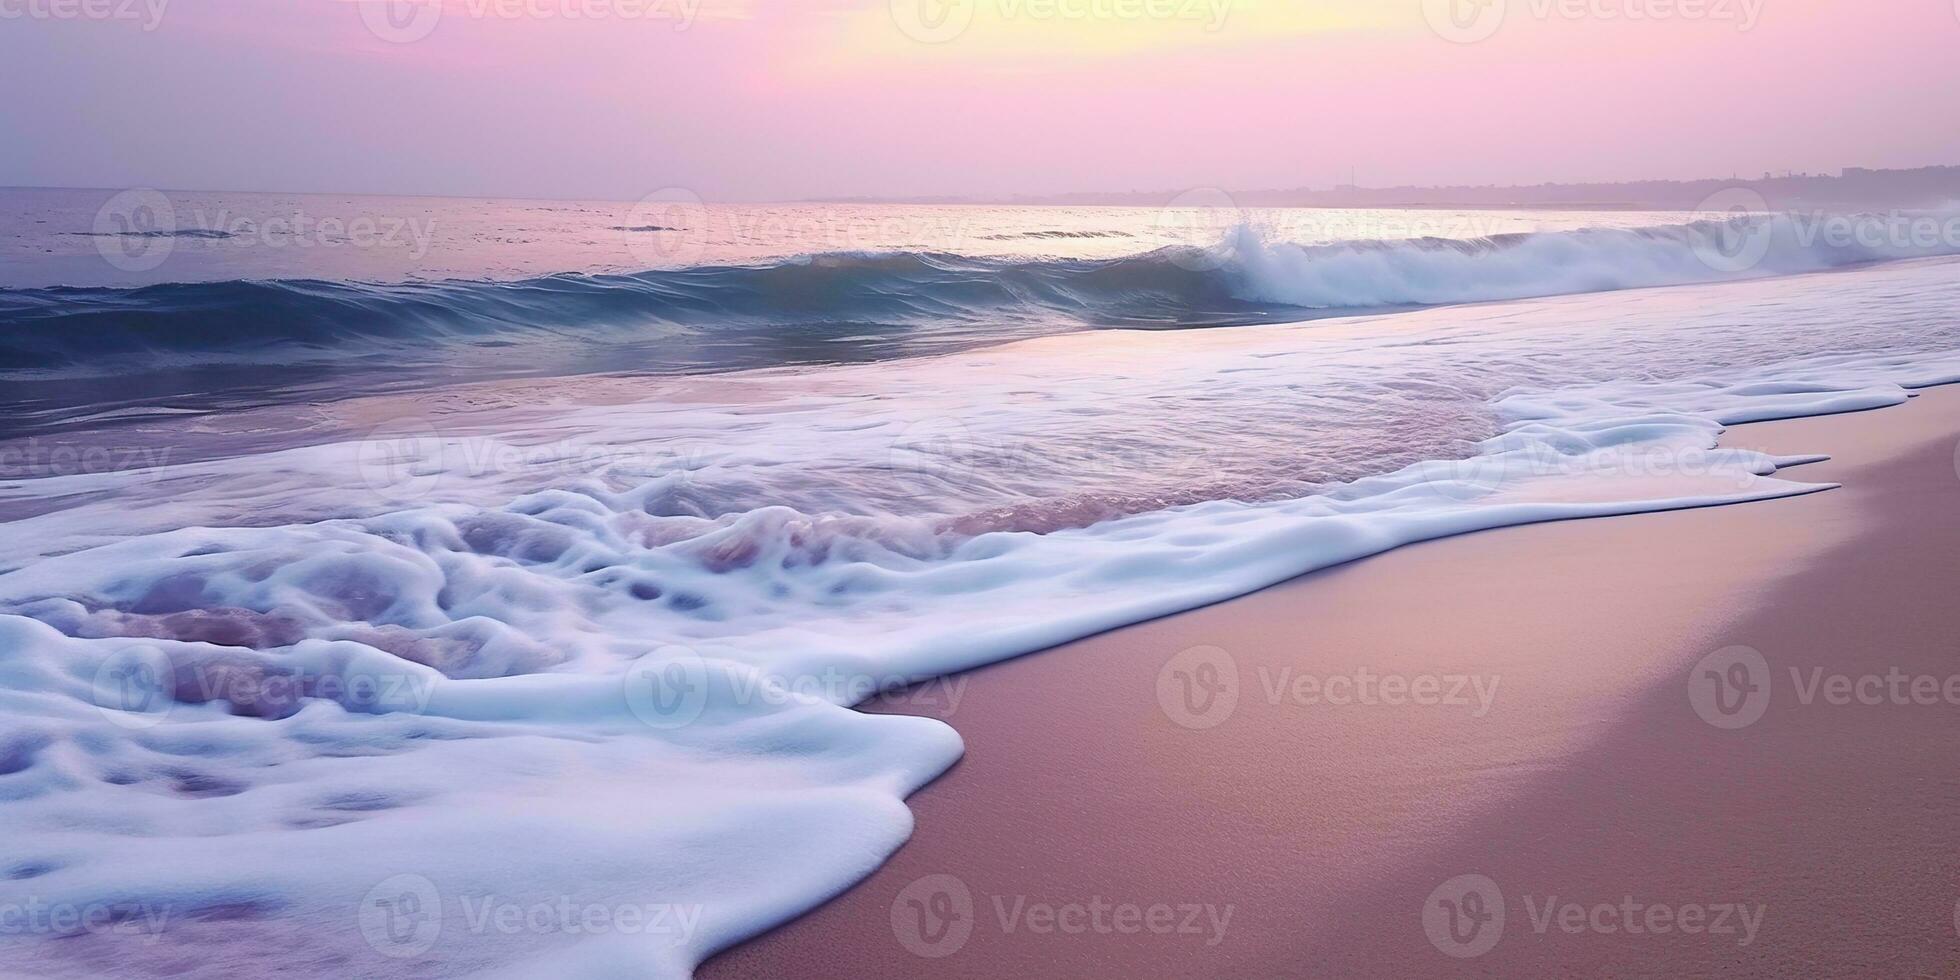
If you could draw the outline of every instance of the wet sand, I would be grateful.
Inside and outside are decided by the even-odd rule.
[[[966,759],[911,800],[917,832],[884,867],[833,902],[703,965],[704,978],[915,976],[1387,977],[1446,976],[1960,976],[1960,680],[1960,486],[1960,390],[1940,389],[1888,410],[1733,428],[1724,443],[1779,453],[1830,452],[1834,460],[1788,471],[1792,479],[1845,484],[1832,492],[1730,507],[1511,528],[1416,545],[1203,609],[1105,634],[965,675],[965,685],[892,708],[944,717],[966,738]]]

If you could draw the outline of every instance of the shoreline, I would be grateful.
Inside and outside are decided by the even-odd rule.
[[[1960,704],[1828,704],[1822,679],[1960,675],[1944,587],[1960,574],[1960,529],[1947,518],[1960,488],[1953,461],[1960,392],[1935,387],[1897,408],[1731,427],[1722,444],[1781,454],[1833,453],[1791,475],[1843,489],[1734,506],[1521,526],[1430,541],[1295,579],[1253,594],[972,671],[963,698],[948,705],[899,703],[893,710],[941,716],[967,740],[967,757],[911,799],[915,836],[873,875],[813,912],[706,961],[704,978],[888,972],[961,976],[1033,971],[1207,976],[1318,972],[1349,977],[1523,973],[1854,975],[1878,962],[1889,972],[1951,975],[1960,864],[1940,817],[1960,802],[1951,773]],[[1771,695],[1761,719],[1733,731],[1703,721],[1688,694],[1698,661],[1737,646],[1759,651]],[[1462,875],[1484,875],[1509,919],[1493,949],[1462,957],[1429,938],[1422,915],[1435,891],[1463,890]],[[1206,662],[1237,674],[1233,708],[1190,715],[1176,706]],[[917,931],[904,900],[945,896],[968,925],[959,943]],[[1640,906],[1563,929],[1565,905],[1588,911],[1623,898]],[[1157,908],[1192,910],[1194,931],[1150,929]],[[1636,931],[1660,907],[1668,921],[1711,923],[1698,931]],[[1378,703],[1329,703],[1373,676]],[[1726,933],[1712,929],[1714,906],[1725,906]]]
[[[23,522],[22,551],[110,537],[137,539],[87,557],[53,559],[29,602],[52,590],[146,610],[163,566],[132,579],[115,572],[132,552],[210,572],[268,560],[306,570],[317,552],[396,556],[412,526],[407,567],[443,573],[380,577],[424,624],[472,609],[587,662],[572,671],[488,661],[511,673],[591,673],[589,678],[469,683],[426,714],[475,722],[476,693],[516,692],[497,719],[560,733],[550,764],[510,765],[528,743],[444,740],[418,748],[398,782],[429,794],[373,816],[237,840],[223,874],[273,867],[320,908],[366,907],[364,891],[409,869],[449,895],[542,888],[614,901],[569,862],[529,848],[489,864],[417,841],[428,830],[493,846],[513,820],[463,801],[490,774],[507,780],[509,798],[563,802],[548,838],[616,858],[638,895],[715,909],[662,971],[684,975],[704,956],[845,893],[894,854],[929,814],[905,803],[957,760],[961,731],[988,744],[932,792],[962,793],[930,819],[985,843],[957,873],[926,870],[871,911],[861,949],[897,943],[909,958],[874,968],[905,973],[979,956],[984,937],[937,955],[947,923],[991,922],[1006,965],[1048,970],[1058,923],[1076,974],[1143,957],[1128,973],[1297,972],[1290,943],[1365,906],[1378,880],[1590,752],[1605,719],[1666,674],[1650,642],[1701,595],[1572,563],[1567,531],[1548,554],[1494,552],[1510,590],[1493,591],[1475,562],[1377,566],[1353,559],[1484,529],[1695,507],[1837,487],[1827,465],[1759,482],[1831,445],[1813,433],[1772,454],[1712,447],[1728,422],[1904,404],[1906,390],[1960,378],[1960,359],[1840,352],[1899,347],[1901,331],[1950,351],[1953,259],[1852,280],[1737,284],[1678,294],[1501,304],[1479,319],[1455,312],[1325,328],[1051,338],[971,362],[986,374],[951,385],[950,363],[903,372],[872,364],[882,396],[868,397],[842,373],[673,405],[647,391],[619,406],[467,400],[425,441],[374,439],[170,470],[136,497],[129,478],[68,477],[31,487],[76,503]],[[1350,491],[1257,504],[1214,492],[1187,509],[1157,502],[1128,524],[1088,520],[1082,533],[990,538],[949,562],[889,562],[889,581],[865,582],[860,557],[887,554],[883,525],[810,538],[800,520],[829,511],[825,494],[961,500],[991,452],[1020,465],[1001,474],[1068,499],[1067,488],[1117,486],[1139,499],[1267,472],[1295,480],[1351,459],[1435,459],[1353,482]],[[694,636],[791,688],[808,676],[947,677],[937,719],[900,699],[883,720],[843,708],[870,689],[840,690],[783,711],[736,670],[704,697],[729,723],[669,736],[633,708],[634,689],[608,676],[639,636]],[[591,448],[710,438],[762,448],[672,471],[628,469],[628,494],[545,491],[561,463]],[[1740,580],[1761,583],[1837,541],[1784,529],[1737,533],[1738,516],[1678,544],[1693,569],[1725,559]],[[1582,605],[1576,582],[1645,604],[1616,631],[1650,643],[1611,653],[1532,631]],[[54,624],[18,622],[37,663],[112,666],[117,644],[62,608]],[[82,852],[131,888],[175,888],[169,856],[96,836]],[[328,600],[321,625],[370,620],[371,575],[331,575],[300,587],[299,605]],[[181,946],[255,957],[257,925],[187,918]],[[1660,382],[1654,352],[1709,343],[1725,375]],[[1085,637],[1078,651],[1038,667],[1082,676],[962,670]],[[708,526],[678,510],[728,489],[772,506]],[[1235,701],[1213,725],[1188,723],[1223,672],[1207,650],[1229,659]],[[940,874],[957,883],[968,909],[903,942],[902,916],[959,909]],[[592,805],[617,791],[671,819],[615,821]],[[271,795],[239,791],[197,809],[250,818]],[[194,630],[162,634],[165,656],[211,661]],[[1081,938],[1078,916],[1115,914],[1123,944]],[[325,521],[355,502],[405,498],[386,518]],[[1531,421],[1507,444],[1476,440],[1488,415]],[[266,725],[220,719],[250,740],[314,751]],[[1140,950],[1137,931],[1165,916],[1205,934],[1165,923],[1167,949]],[[484,955],[466,928],[426,964]],[[307,848],[362,852],[371,864],[287,860]],[[329,922],[322,945],[393,954]],[[1636,535],[1584,550],[1625,560],[1653,543]],[[688,822],[696,801],[713,801],[736,832]],[[267,603],[221,589],[194,605],[258,610]],[[950,450],[919,455],[946,416],[959,419]],[[467,416],[511,432],[460,440],[453,420]],[[566,712],[570,687],[590,690],[610,710]],[[364,714],[331,718],[356,740],[378,730]],[[52,835],[68,834],[66,814],[28,810]],[[1067,447],[1109,445],[1107,471]],[[1261,591],[1321,568],[1312,588]],[[987,808],[1026,798],[1029,811],[995,818]],[[1165,650],[1154,646],[1193,623],[1203,632]],[[244,547],[207,551],[205,528]],[[64,942],[47,953],[78,958],[94,947]],[[1359,689],[1366,706],[1323,710]],[[236,768],[240,788],[269,777]],[[1758,330],[1766,310],[1786,329]]]

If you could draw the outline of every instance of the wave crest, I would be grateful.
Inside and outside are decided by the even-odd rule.
[[[1641,229],[1592,229],[1459,239],[1366,240],[1310,245],[1271,241],[1253,226],[1236,227],[1212,248],[1173,247],[1119,259],[1014,261],[931,252],[827,253],[763,265],[702,267],[621,275],[564,274],[518,281],[453,281],[382,284],[288,280],[167,284],[144,287],[0,290],[0,371],[115,373],[121,361],[251,362],[279,357],[336,358],[524,343],[575,342],[582,350],[658,342],[665,362],[636,367],[704,370],[891,356],[1087,327],[1199,327],[1305,318],[1312,315],[1544,296],[1818,271],[1870,261],[1960,253],[1960,217],[1924,214],[1941,235],[1844,235],[1834,221],[1877,228],[1881,215],[1831,219],[1760,215]]]

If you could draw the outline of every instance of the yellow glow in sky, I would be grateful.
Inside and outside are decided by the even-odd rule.
[[[1407,19],[1392,17],[1394,5],[1373,0],[992,0],[883,0],[847,15],[842,55],[847,59],[909,59],[1007,61],[1119,56],[1142,51],[1220,44],[1251,43],[1350,30],[1386,27]]]

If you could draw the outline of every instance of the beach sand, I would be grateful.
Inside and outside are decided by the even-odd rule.
[[[1511,528],[1415,545],[1207,608],[1108,633],[966,675],[881,709],[944,716],[966,739],[965,760],[914,798],[915,836],[876,873],[824,907],[704,964],[704,978],[916,976],[1387,977],[1444,976],[1960,976],[1960,682],[1960,550],[1960,390],[1931,390],[1898,409],[1732,428],[1723,442],[1778,453],[1831,452],[1834,460],[1788,471],[1792,479],[1846,484],[1837,491],[1739,506]],[[1503,919],[1472,920],[1476,891]],[[1217,671],[1230,694],[1187,686]],[[1759,694],[1715,685],[1748,677]]]

